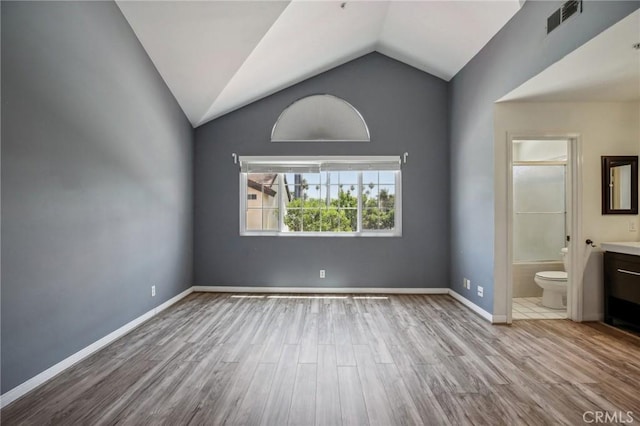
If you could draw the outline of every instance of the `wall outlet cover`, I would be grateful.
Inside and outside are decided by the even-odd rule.
[[[483,288],[482,286],[478,286],[477,289],[478,296],[483,297]]]

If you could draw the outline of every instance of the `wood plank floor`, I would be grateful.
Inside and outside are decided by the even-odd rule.
[[[640,347],[637,340],[610,332],[604,327],[593,327],[564,320],[518,321],[512,326],[492,326],[447,296],[389,296],[386,300],[342,295],[337,298],[315,298],[233,297],[229,294],[195,293],[1,411],[2,425],[89,424],[208,425],[231,424],[254,425],[451,425],[582,424],[585,411],[633,412],[634,420],[640,421]]]

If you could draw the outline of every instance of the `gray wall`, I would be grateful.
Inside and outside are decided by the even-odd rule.
[[[494,223],[494,141],[493,110],[495,101],[636,9],[640,3],[636,1],[584,1],[583,13],[571,19],[546,36],[546,18],[564,2],[529,0],[502,30],[455,76],[450,85],[451,149],[451,288],[488,311],[493,313]],[[462,285],[463,277],[471,278],[473,291],[464,290]],[[484,298],[479,298],[475,290],[475,284],[484,285]]]
[[[2,393],[9,390],[191,286],[192,270],[192,129],[114,2],[11,3],[2,1],[2,253],[1,323]],[[158,295],[151,299],[150,285],[156,284]]]
[[[196,129],[195,162],[195,222],[194,281],[196,285],[216,286],[421,287],[448,287],[449,254],[448,111],[446,82],[376,53],[360,58],[224,116]],[[399,155],[409,151],[408,165],[403,166],[403,236],[399,238],[256,237],[239,237],[238,166],[233,164],[231,154],[248,155]],[[371,143],[270,143],[270,132],[281,111],[298,98],[317,93],[328,93],[344,98],[359,110],[370,127]],[[326,269],[327,278],[319,279],[319,269]]]

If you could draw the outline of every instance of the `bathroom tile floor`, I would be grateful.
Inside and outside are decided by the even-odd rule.
[[[525,298],[513,298],[513,305],[512,320],[538,319],[567,319],[566,310],[559,310],[547,308],[541,305],[541,297],[529,297]]]

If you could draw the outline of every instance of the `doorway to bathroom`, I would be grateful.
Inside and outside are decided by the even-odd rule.
[[[570,157],[571,139],[564,138],[537,137],[533,138],[513,137],[511,141],[511,177],[510,181],[511,211],[510,225],[511,233],[511,320],[556,319],[566,319],[570,293],[570,274],[568,249],[570,244],[570,211],[572,195]]]

